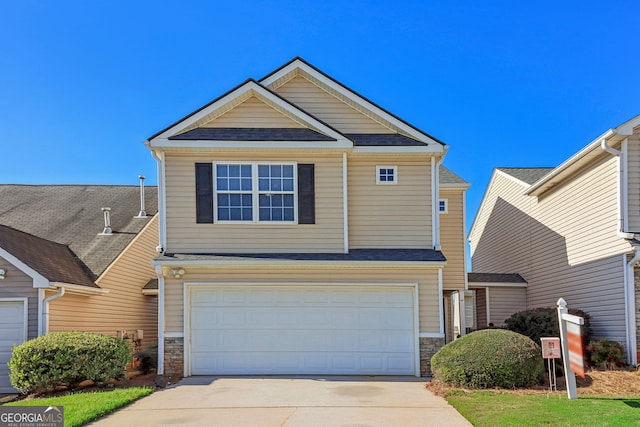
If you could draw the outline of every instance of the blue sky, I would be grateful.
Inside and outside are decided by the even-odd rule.
[[[250,77],[259,78],[298,55],[358,92],[451,146],[444,164],[473,184],[468,193],[468,223],[472,221],[494,166],[528,167],[555,166],[605,131],[640,113],[640,32],[637,27],[640,3],[635,1],[329,1],[184,1],[180,2],[136,1],[20,1],[4,1],[0,6],[0,143],[3,155],[0,165],[0,182],[29,184],[70,183],[137,184],[137,174],[145,174],[150,184],[156,183],[155,163],[141,141]]]

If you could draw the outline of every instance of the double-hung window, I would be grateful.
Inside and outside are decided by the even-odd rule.
[[[296,222],[296,183],[295,164],[249,163],[217,163],[215,167],[215,181],[216,185],[215,210],[217,222]]]

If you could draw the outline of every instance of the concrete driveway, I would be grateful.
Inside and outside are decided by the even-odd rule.
[[[176,385],[154,393],[111,415],[91,424],[93,426],[183,426],[268,427],[359,426],[472,426],[460,414],[443,399],[435,396],[424,387],[425,380],[411,377],[380,377],[194,377],[186,378]]]

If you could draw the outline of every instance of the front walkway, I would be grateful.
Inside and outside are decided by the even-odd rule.
[[[115,413],[96,422],[91,426],[188,426],[263,427],[366,426],[472,426],[460,414],[443,399],[435,396],[424,387],[425,380],[412,377],[236,377],[201,377],[188,377],[176,385],[154,393]]]

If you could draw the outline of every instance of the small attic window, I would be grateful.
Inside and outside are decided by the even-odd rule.
[[[440,199],[439,202],[438,209],[441,214],[445,214],[448,213],[448,199]]]
[[[380,165],[376,167],[376,184],[380,185],[397,184],[398,177],[397,166],[392,166]]]

